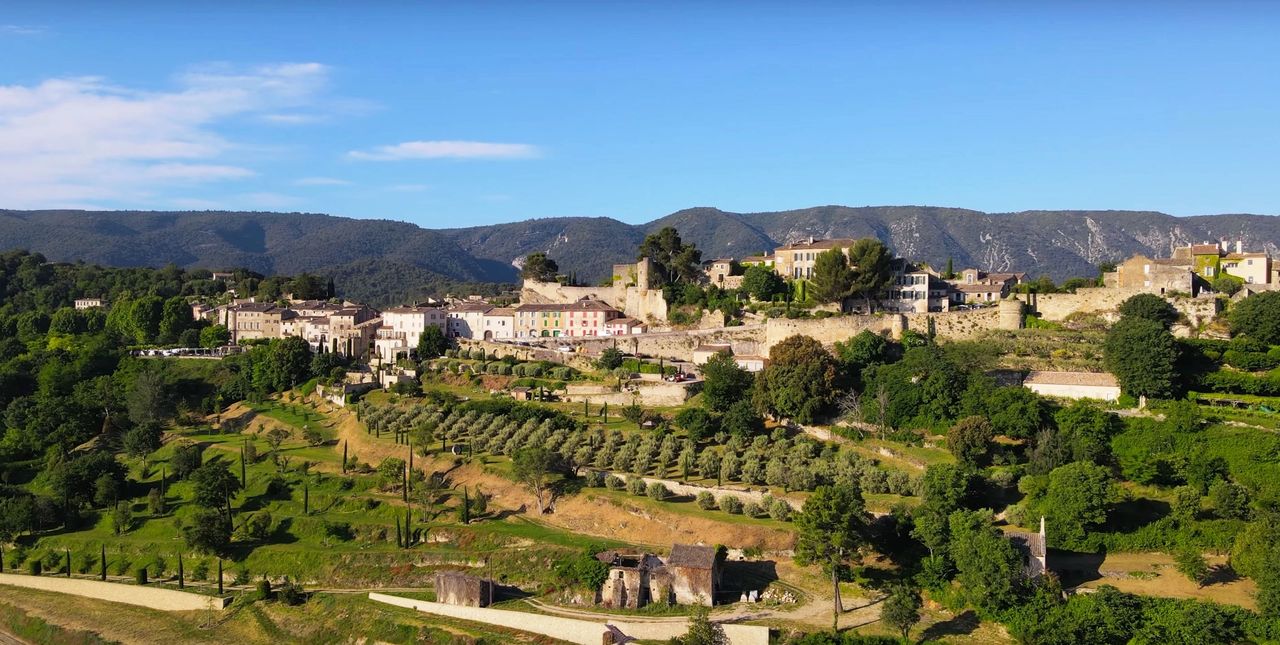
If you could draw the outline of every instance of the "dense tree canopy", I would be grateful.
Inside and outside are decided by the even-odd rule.
[[[713,411],[725,412],[737,401],[742,400],[750,392],[754,379],[752,374],[738,365],[729,352],[721,352],[713,355],[700,369],[704,380],[702,391],[704,404]]]
[[[849,251],[849,261],[853,268],[853,277],[850,287],[851,293],[863,296],[868,312],[872,309],[874,300],[889,283],[892,276],[892,253],[876,238],[863,238],[856,241]]]
[[[701,251],[691,243],[684,243],[674,227],[664,227],[658,231],[647,235],[639,248],[638,259],[649,258],[654,264],[659,287],[675,283],[698,283],[702,277],[701,262]]]
[[[1233,334],[1242,334],[1270,345],[1280,345],[1280,292],[1271,291],[1253,295],[1233,305],[1228,316]]]
[[[839,303],[851,295],[855,272],[850,268],[848,259],[843,249],[836,247],[831,249],[818,253],[814,261],[813,273],[810,283],[809,293],[818,303]]]
[[[758,264],[749,266],[745,270],[742,282],[742,288],[756,300],[766,302],[772,301],[788,292],[788,287],[784,279],[780,276],[770,267]]]
[[[535,252],[526,257],[521,269],[521,278],[542,282],[555,282],[560,269],[556,262],[548,257],[545,252]]]
[[[1104,358],[1107,369],[1115,375],[1123,391],[1134,397],[1168,398],[1175,393],[1177,381],[1178,346],[1172,335],[1161,323],[1144,318],[1123,318],[1109,330],[1104,345]]]
[[[776,416],[791,418],[801,423],[812,423],[833,404],[839,394],[841,377],[835,359],[820,343],[806,336],[792,336],[770,349],[770,362],[757,378],[753,399],[758,407]]]
[[[1168,330],[1178,318],[1178,312],[1166,299],[1154,294],[1137,294],[1125,300],[1118,308],[1118,312],[1122,318],[1138,318],[1157,322]]]
[[[1022,557],[993,524],[990,513],[982,511],[957,511],[949,517],[949,527],[951,535],[950,551],[963,592],[972,604],[987,611],[995,611],[1009,608],[1017,602],[1023,586]]]

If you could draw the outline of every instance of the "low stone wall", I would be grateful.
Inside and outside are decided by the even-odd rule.
[[[554,340],[559,344],[581,347],[591,355],[596,355],[605,348],[615,346],[624,352],[641,354],[652,357],[660,357],[668,360],[692,362],[693,352],[696,347],[707,344],[731,344],[736,354],[758,354],[765,337],[765,325],[725,327],[719,329],[659,332],[609,337],[579,338],[559,338]]]
[[[498,609],[457,606],[417,600],[377,593],[369,593],[370,600],[438,615],[539,634],[581,645],[600,645],[607,625],[612,625],[629,636],[645,640],[664,641],[684,635],[688,628],[688,621],[634,622],[611,620],[604,616],[598,621]],[[721,624],[730,645],[769,645],[768,628],[763,626],[728,624]]]
[[[217,597],[169,589],[62,577],[0,574],[0,584],[60,593],[151,608],[164,611],[223,610],[230,602],[230,597]]]
[[[692,394],[688,384],[657,381],[632,381],[636,388],[634,392],[626,389],[616,391],[606,386],[590,384],[567,384],[564,399],[573,402],[589,401],[594,404],[629,405],[634,402],[647,406],[678,406],[686,402]]]

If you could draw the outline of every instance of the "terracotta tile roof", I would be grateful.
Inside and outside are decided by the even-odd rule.
[[[515,312],[515,308],[494,308],[484,313],[487,316],[513,316]]]
[[[959,291],[965,293],[1001,293],[1004,287],[1000,284],[954,284],[953,286]]]
[[[837,247],[844,248],[851,247],[857,240],[846,238],[835,238],[833,239],[815,240],[811,242],[806,241],[802,242],[793,242],[785,245],[777,250],[808,250],[829,249]]]
[[[1101,372],[1076,372],[1054,371],[1031,371],[1024,380],[1024,384],[1065,385],[1108,387],[1116,387],[1118,384],[1114,376],[1109,373]]]
[[[1191,246],[1193,256],[1194,255],[1210,255],[1208,254],[1216,255],[1220,253],[1221,249],[1217,244],[1200,244]]]
[[[493,305],[486,303],[463,303],[465,304],[453,305],[447,309],[451,312],[469,313],[470,312],[480,312],[482,313],[494,308]]]

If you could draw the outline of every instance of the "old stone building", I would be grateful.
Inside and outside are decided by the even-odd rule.
[[[494,589],[492,581],[451,571],[442,571],[436,573],[434,580],[436,597],[436,601],[445,604],[475,607],[486,607],[493,603]]]
[[[1025,575],[1031,579],[1037,579],[1049,570],[1047,554],[1047,539],[1045,517],[1040,517],[1039,533],[1025,532],[1006,532],[1006,537],[1023,556],[1024,570]]]
[[[721,562],[714,547],[675,544],[666,560],[649,553],[624,553],[609,551],[598,554],[597,558],[610,565],[609,574],[600,592],[600,601],[604,606],[614,608],[639,608],[654,602],[671,604],[712,605],[721,580]]]

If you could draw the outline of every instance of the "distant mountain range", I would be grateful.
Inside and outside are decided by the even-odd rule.
[[[703,250],[704,259],[745,256],[809,238],[877,236],[898,254],[942,268],[950,257],[957,269],[970,266],[1061,278],[1096,275],[1098,263],[1123,259],[1137,252],[1164,255],[1177,245],[1208,240],[1241,239],[1250,250],[1280,251],[1280,217],[1240,214],[1176,217],[1156,212],[1114,211],[1033,211],[993,214],[963,209],[915,206],[871,207],[825,206],[780,212],[734,213],[706,207],[683,210],[645,224],[631,225],[607,218],[548,218],[469,228],[432,230],[401,222],[351,219],[318,214],[250,212],[23,211],[0,210],[0,249],[26,248],[58,261],[82,261],[117,266],[246,267],[266,274],[308,272],[332,275],[346,296],[386,302],[424,293],[445,284],[464,282],[514,282],[517,278],[516,260],[536,251],[547,252],[565,272],[575,272],[580,280],[593,282],[609,276],[612,263],[635,260],[635,250],[646,234],[670,225]]]

